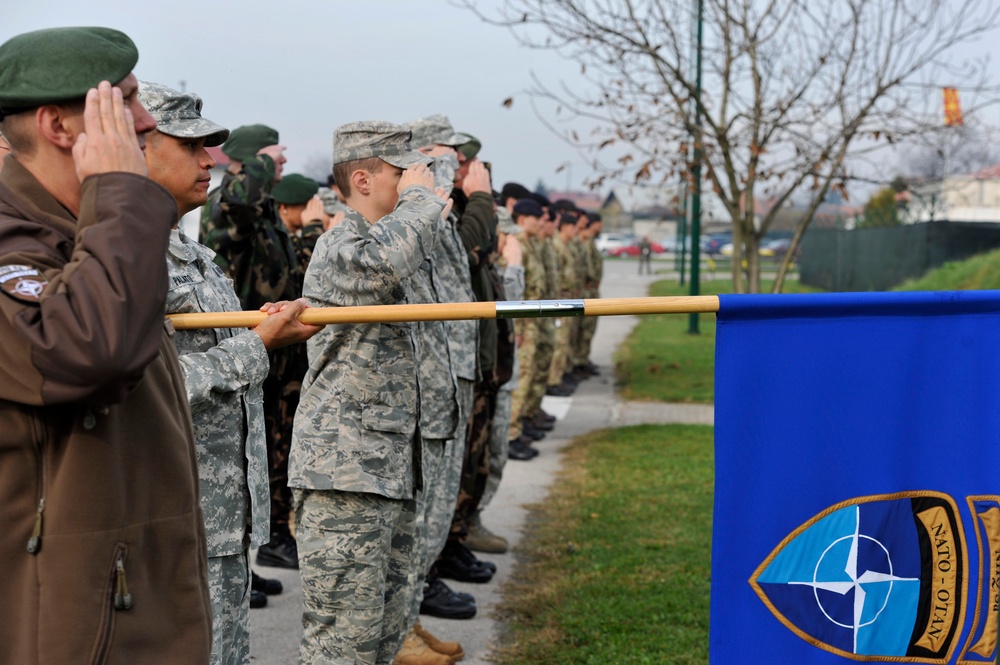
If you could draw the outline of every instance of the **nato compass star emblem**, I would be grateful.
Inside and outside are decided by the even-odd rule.
[[[38,269],[31,266],[19,265],[6,265],[0,266],[0,291],[19,301],[30,303],[37,303],[48,284],[47,280]]]
[[[930,492],[917,492],[852,499],[823,511],[790,534],[756,570],[749,583],[777,619],[804,640],[821,649],[858,661],[946,662],[952,651],[963,622],[967,562],[964,541],[954,502],[946,495]]]

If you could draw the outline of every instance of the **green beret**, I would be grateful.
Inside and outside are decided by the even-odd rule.
[[[263,124],[253,124],[239,127],[231,131],[229,138],[222,146],[222,152],[232,159],[245,161],[255,156],[262,148],[273,145],[277,145],[279,141],[279,135],[277,131]]]
[[[272,195],[275,201],[280,204],[295,205],[304,204],[317,194],[319,189],[318,183],[310,178],[299,174],[284,175],[272,190]]]
[[[119,82],[131,73],[138,59],[138,50],[130,38],[120,31],[99,27],[72,27],[40,30],[15,36],[0,46],[0,115],[8,115],[46,104],[64,102],[84,98],[88,90],[105,80],[113,84]]]

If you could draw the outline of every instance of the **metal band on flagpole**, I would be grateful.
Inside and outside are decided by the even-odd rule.
[[[308,308],[298,317],[301,322],[316,325],[354,324],[367,323],[476,319],[635,315],[674,313],[713,313],[719,310],[718,296],[678,296],[664,297],[483,302],[385,305],[350,307]],[[171,314],[167,316],[175,329],[246,327],[251,328],[262,322],[266,315],[255,311]]]

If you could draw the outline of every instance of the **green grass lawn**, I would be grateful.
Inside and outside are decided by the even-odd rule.
[[[894,290],[901,291],[977,290],[990,289],[1000,289],[1000,249],[975,256],[967,260],[947,263],[940,267],[930,271],[921,278],[907,281]]]
[[[521,563],[503,591],[504,600],[499,610],[510,629],[499,657],[504,665],[544,664],[548,665],[678,663],[704,664],[708,657],[711,526],[713,490],[713,429],[706,426],[635,426],[595,433],[577,440],[567,448],[562,473],[545,503],[532,507],[532,519],[521,547]]]
[[[699,315],[699,335],[689,334],[689,315],[644,315],[629,337],[615,353],[616,373],[620,395],[625,399],[709,404],[714,402],[714,362],[716,326],[714,313]],[[673,296],[688,295],[688,286],[681,287],[673,279],[653,283],[649,296]],[[731,280],[715,280],[701,282],[701,294],[712,295],[731,292]],[[809,292],[813,290],[794,281],[786,281],[785,293]],[[764,281],[761,290],[768,291],[771,283]]]

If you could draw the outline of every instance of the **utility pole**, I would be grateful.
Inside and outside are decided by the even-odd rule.
[[[682,176],[681,181],[683,188],[683,195],[680,215],[678,217],[677,244],[675,248],[675,258],[676,268],[679,272],[679,285],[684,286],[685,282],[687,245],[686,240],[688,233],[688,191],[687,178]],[[689,158],[689,155],[686,146],[684,157],[686,163]]]
[[[696,297],[700,292],[700,238],[701,204],[700,198],[701,186],[701,163],[703,156],[702,133],[702,109],[701,105],[703,18],[703,0],[694,0],[696,5],[695,106],[693,137],[694,152],[691,173],[692,184],[691,225],[690,231],[691,243],[690,294]],[[699,334],[699,314],[690,313],[688,334]]]

